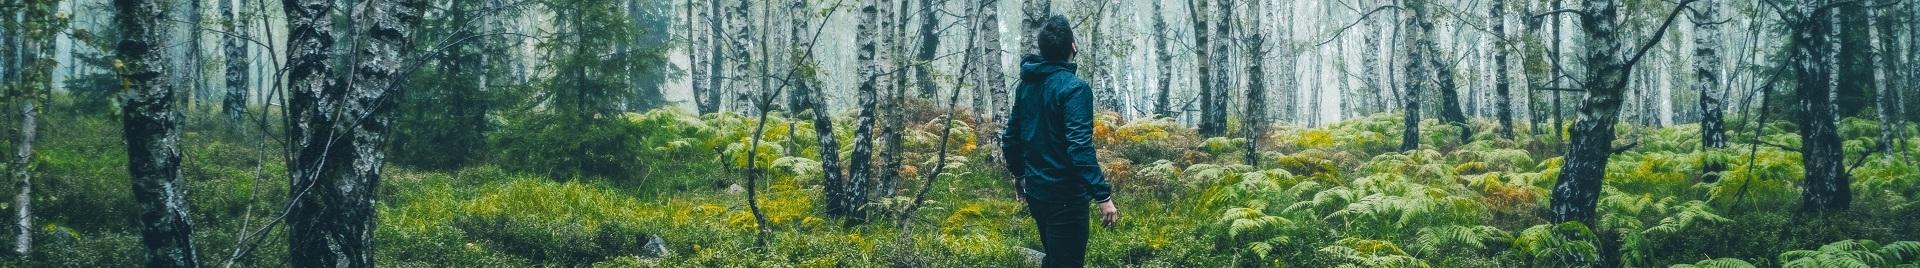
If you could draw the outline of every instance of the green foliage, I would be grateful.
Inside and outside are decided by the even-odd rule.
[[[1721,258],[1719,259],[1713,259],[1705,260],[1692,264],[1677,264],[1669,267],[1672,268],[1755,268],[1758,267],[1744,260],[1728,258]]]
[[[604,178],[626,185],[644,185],[665,186],[664,191],[702,185],[712,179],[705,172],[719,171],[712,160],[712,153],[724,143],[718,143],[721,132],[688,115],[667,110],[658,110],[643,114],[628,114],[619,117],[590,120],[597,123],[578,123],[580,119],[554,114],[536,114],[514,121],[506,128],[491,137],[496,153],[495,162],[508,169],[560,178]],[[762,168],[778,157],[779,151],[765,151],[760,155]],[[777,140],[762,141],[765,147],[778,147]]]
[[[1576,222],[1569,222],[1555,225],[1538,225],[1526,229],[1515,238],[1514,245],[1532,266],[1551,267],[1596,267],[1600,259],[1598,247],[1599,238],[1583,224]]]
[[[455,228],[486,244],[469,246],[493,248],[535,261],[564,263],[576,265],[600,261],[611,256],[636,255],[648,233],[635,226],[653,215],[644,214],[639,208],[647,206],[632,198],[579,182],[555,182],[534,178],[522,178],[482,190],[475,199],[460,204],[453,220]],[[436,217],[429,214],[415,217]],[[403,221],[401,228],[409,228]]]
[[[1904,241],[1889,243],[1884,245],[1871,240],[1842,240],[1822,246],[1815,250],[1797,250],[1783,253],[1778,257],[1783,267],[1920,267],[1920,242]]]

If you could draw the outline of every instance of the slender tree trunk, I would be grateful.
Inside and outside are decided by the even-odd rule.
[[[726,88],[734,91],[734,109],[741,114],[754,114],[757,109],[766,107],[754,107],[755,93],[762,89],[750,87],[749,80],[756,75],[752,68],[752,52],[753,47],[752,36],[753,31],[749,16],[754,0],[739,0],[727,14],[732,37],[730,37],[733,68],[729,76],[734,85]]]
[[[1579,110],[1579,116],[1572,128],[1569,150],[1566,154],[1559,180],[1552,191],[1550,218],[1553,222],[1579,221],[1592,226],[1597,216],[1595,209],[1601,190],[1603,173],[1613,149],[1612,144],[1622,100],[1624,80],[1630,75],[1621,56],[1624,51],[1616,22],[1620,4],[1615,0],[1584,0],[1580,21],[1583,30],[1589,38],[1586,44],[1587,78],[1581,85],[1588,93]]]
[[[167,15],[158,0],[116,0],[114,4],[117,22],[122,38],[117,47],[119,61],[125,66],[120,75],[126,89],[126,103],[122,107],[124,138],[127,145],[128,167],[134,199],[139,209],[139,225],[141,229],[147,267],[197,267],[199,262],[192,238],[192,226],[183,189],[185,185],[180,175],[181,153],[179,145],[182,120],[174,99],[176,93],[168,79],[165,37],[170,28],[164,19]]]
[[[1564,62],[1562,56],[1565,47],[1562,45],[1563,35],[1566,28],[1562,23],[1565,19],[1557,17],[1552,17],[1553,23],[1552,47],[1549,51],[1550,62],[1552,71],[1550,81],[1554,81],[1551,86],[1560,87],[1566,83],[1561,82],[1566,75],[1563,66]],[[1563,108],[1563,98],[1560,90],[1551,90],[1553,122],[1551,132],[1556,143],[1564,143],[1567,138],[1565,115]],[[1565,0],[1553,0],[1553,10],[1561,10]],[[1563,145],[1561,149],[1565,149]]]
[[[1199,131],[1202,136],[1211,137],[1218,137],[1227,135],[1227,112],[1232,99],[1229,93],[1233,87],[1231,75],[1227,73],[1210,76],[1211,89],[1202,98],[1203,103],[1201,127]],[[1229,0],[1214,0],[1216,8],[1212,9],[1214,24],[1210,42],[1213,46],[1209,52],[1210,64],[1217,70],[1230,70],[1231,58],[1230,59],[1233,13],[1233,8]]]
[[[999,141],[998,133],[1004,129],[1012,103],[1007,99],[1011,96],[1009,84],[1005,82],[1005,78],[1009,77],[1004,68],[1003,46],[999,31],[999,0],[991,0],[984,3],[982,11],[984,15],[981,36],[985,46],[981,47],[983,59],[978,66],[983,69],[975,73],[981,79],[977,86],[984,86],[990,94],[987,100],[988,108],[986,120],[976,130],[980,136],[978,146],[989,151],[987,155],[991,163],[999,163],[1004,159],[998,159]]]
[[[1369,17],[1365,19],[1366,26],[1369,32],[1362,37],[1365,44],[1361,53],[1362,61],[1362,68],[1364,77],[1362,81],[1367,90],[1360,96],[1371,101],[1368,109],[1362,109],[1362,115],[1369,115],[1387,110],[1386,98],[1374,94],[1382,94],[1384,89],[1380,79],[1380,40],[1386,32],[1384,26],[1375,18]]]
[[[33,148],[36,137],[37,125],[36,121],[38,113],[34,97],[21,97],[21,107],[20,142],[17,146],[17,154],[12,166],[12,174],[15,179],[17,192],[15,196],[13,205],[16,209],[16,236],[14,252],[20,256],[29,256],[32,248],[32,235],[33,231],[31,204],[31,194],[32,190],[31,173],[35,152]]]
[[[1848,209],[1852,198],[1849,187],[1850,176],[1846,172],[1843,162],[1845,157],[1837,127],[1838,118],[1836,100],[1839,83],[1838,53],[1842,46],[1836,32],[1840,30],[1836,8],[1823,8],[1829,1],[1807,1],[1797,6],[1803,19],[1810,23],[1800,23],[1800,29],[1795,34],[1794,61],[1799,82],[1795,88],[1802,113],[1798,116],[1799,132],[1802,138],[1802,159],[1805,170],[1802,212],[1818,213]]]
[[[1505,1],[1490,1],[1491,9],[1489,16],[1489,24],[1493,32],[1495,41],[1497,45],[1493,48],[1494,72],[1497,117],[1499,118],[1499,133],[1505,138],[1514,139],[1514,122],[1511,92],[1511,77],[1508,70],[1508,56],[1510,45],[1506,40],[1505,23]]]
[[[1462,109],[1453,70],[1450,61],[1451,57],[1447,56],[1445,52],[1439,49],[1433,33],[1433,17],[1423,2],[1420,8],[1415,9],[1415,15],[1420,22],[1417,28],[1412,29],[1421,36],[1420,41],[1416,44],[1420,49],[1425,50],[1432,67],[1431,77],[1436,80],[1439,96],[1439,112],[1442,120],[1457,127],[1461,130],[1460,138],[1463,145],[1471,140],[1473,133]]]
[[[1245,107],[1245,121],[1243,125],[1244,137],[1248,140],[1245,144],[1245,155],[1244,162],[1250,166],[1259,167],[1260,155],[1258,148],[1266,128],[1265,95],[1264,58],[1265,60],[1264,39],[1260,26],[1262,17],[1260,1],[1249,2],[1249,20],[1243,29],[1248,81],[1247,103]]]
[[[1702,143],[1705,150],[1712,152],[1718,152],[1728,147],[1723,115],[1726,106],[1721,99],[1724,91],[1720,82],[1722,57],[1719,52],[1722,34],[1718,23],[1710,23],[1720,21],[1718,0],[1704,0],[1695,4],[1692,15],[1695,23],[1694,87],[1699,93],[1701,120]],[[1726,164],[1718,158],[1709,158],[1704,164],[1702,181],[1711,183],[1717,181],[1726,169]]]
[[[849,181],[843,186],[848,190],[840,201],[847,210],[846,214],[848,225],[853,225],[863,221],[862,211],[866,198],[866,188],[872,170],[872,150],[874,141],[873,130],[876,119],[878,93],[883,89],[882,77],[886,67],[878,51],[880,44],[877,39],[884,31],[880,22],[886,16],[883,10],[887,8],[883,0],[864,0],[860,12],[860,22],[856,39],[859,49],[857,59],[862,65],[860,72],[861,81],[858,88],[860,111],[854,137],[854,146],[850,161]]]
[[[885,149],[880,155],[879,182],[874,189],[878,190],[878,196],[886,197],[894,194],[899,178],[899,169],[903,164],[900,156],[902,152],[902,129],[906,126],[904,106],[906,99],[908,77],[904,73],[889,69],[887,76],[890,82],[881,112],[886,116],[881,125],[881,142]],[[882,0],[886,1],[897,1],[899,5],[887,5],[893,9],[886,11],[888,17],[883,19],[883,30],[888,31],[882,36],[887,52],[883,61],[902,68],[911,64],[906,51],[905,38],[908,15],[913,14],[906,11],[911,0]]]
[[[944,5],[945,1],[927,0],[921,0],[921,5],[918,14],[920,24],[918,29],[919,41],[917,49],[916,60],[914,64],[915,77],[921,98],[932,100],[938,95],[938,87],[931,72],[931,64],[936,58],[941,41],[938,30],[940,25],[939,15],[934,10]]]
[[[1881,24],[1879,18],[1882,13],[1883,0],[1869,0],[1865,8],[1867,12],[1867,26],[1869,33],[1869,47],[1868,52],[1872,55],[1869,67],[1872,71],[1873,78],[1870,82],[1874,86],[1876,101],[1876,112],[1881,128],[1877,142],[1880,154],[1884,159],[1893,160],[1895,155],[1894,136],[1899,130],[1895,128],[1895,117],[1892,106],[1896,105],[1889,96],[1892,92],[1887,89],[1890,82],[1885,66],[1894,66],[1886,64],[1887,57],[1883,54],[1889,51],[1882,44]]]
[[[689,35],[694,36],[690,44],[690,57],[697,59],[704,59],[705,62],[695,61],[695,66],[703,63],[707,66],[697,66],[693,67],[692,78],[693,89],[691,93],[696,97],[696,104],[698,112],[702,114],[721,112],[723,108],[722,103],[724,84],[724,65],[723,48],[720,42],[725,20],[714,17],[719,14],[720,10],[718,1],[699,1],[705,8],[698,6],[689,6],[689,9],[700,11],[697,17],[708,27],[704,33],[697,33],[691,25],[695,22],[693,17],[689,18]]]
[[[1171,105],[1171,88],[1173,57],[1169,49],[1169,31],[1165,16],[1164,1],[1152,1],[1154,50],[1156,62],[1155,66],[1157,71],[1156,89],[1154,99],[1155,117],[1164,118],[1170,118],[1174,116],[1175,111]]]
[[[1421,116],[1420,97],[1432,74],[1426,68],[1428,54],[1429,50],[1421,49],[1407,49],[1408,59],[1406,73],[1406,87],[1408,88],[1403,97],[1404,112],[1403,138],[1400,151],[1410,151],[1419,149],[1420,137],[1419,131]],[[1424,15],[1428,7],[1426,0],[1409,0],[1404,2],[1405,6],[1410,12],[1405,12],[1406,24],[1401,32],[1408,41],[1419,46],[1426,43],[1425,29],[1430,27]]]
[[[1212,60],[1212,53],[1224,53],[1224,51],[1212,51],[1213,47],[1209,45],[1209,29],[1210,20],[1207,16],[1209,2],[1214,0],[1188,0],[1188,7],[1193,29],[1195,58],[1197,70],[1197,83],[1199,87],[1199,99],[1202,116],[1198,127],[1201,135],[1210,137],[1219,136],[1225,132],[1224,125],[1215,125],[1206,114],[1212,112],[1213,98],[1217,95],[1213,82],[1213,65],[1204,61]]]
[[[225,55],[225,78],[226,92],[223,102],[223,110],[226,114],[231,125],[237,126],[241,125],[247,108],[248,88],[248,57],[247,48],[244,42],[248,35],[250,23],[242,14],[245,9],[245,1],[233,0],[219,0],[226,20],[225,31],[229,34],[222,39]]]
[[[186,5],[188,30],[187,59],[183,70],[187,76],[185,82],[188,89],[187,97],[183,99],[187,103],[182,108],[185,113],[191,114],[194,109],[193,100],[197,98],[206,97],[207,92],[203,86],[205,78],[206,59],[203,38],[205,32],[203,28],[205,23],[204,14],[202,7],[203,0],[186,0]]]
[[[820,142],[819,157],[822,167],[823,182],[828,202],[826,211],[830,215],[839,215],[847,209],[837,201],[843,190],[844,174],[840,165],[840,146],[835,134],[833,123],[824,92],[815,89],[819,83],[816,72],[811,71],[818,66],[813,58],[805,53],[794,53],[791,73],[795,75],[794,94],[801,94],[813,99],[809,102],[815,132]],[[791,0],[789,5],[792,22],[792,35],[794,47],[801,48],[812,48],[812,31],[816,31],[809,26],[812,12],[809,8],[807,0]]]
[[[9,92],[20,104],[21,114],[19,143],[15,144],[17,153],[11,167],[17,190],[13,204],[16,214],[16,235],[14,252],[19,256],[31,256],[33,229],[31,196],[32,188],[31,179],[35,154],[34,146],[36,139],[39,111],[38,107],[52,91],[53,72],[56,65],[54,41],[61,29],[67,27],[56,18],[58,1],[35,1],[15,6],[14,29],[24,34],[19,37],[13,37],[14,66],[10,67],[18,76],[7,80],[14,86]]]

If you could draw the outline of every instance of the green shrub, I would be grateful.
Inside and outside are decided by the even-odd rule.
[[[540,262],[552,262],[576,265],[597,262],[614,256],[635,255],[649,234],[636,224],[647,222],[650,217],[638,210],[645,205],[632,198],[579,182],[553,182],[537,179],[520,179],[483,189],[473,200],[461,204],[454,221],[456,227],[474,240],[486,242],[484,246]],[[429,234],[437,233],[430,227],[410,226],[402,223],[399,228],[421,228]],[[430,213],[446,208],[428,207],[420,210]],[[430,201],[415,205],[434,205]]]

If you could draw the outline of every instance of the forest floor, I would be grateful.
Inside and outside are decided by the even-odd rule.
[[[1103,115],[1095,127],[1104,169],[1112,180],[1123,221],[1112,229],[1093,228],[1088,257],[1090,267],[1195,267],[1562,267],[1604,261],[1603,266],[1721,265],[1771,267],[1824,267],[1855,262],[1875,267],[1920,263],[1920,177],[1911,154],[1875,155],[1853,169],[1853,210],[1823,215],[1798,214],[1800,156],[1781,147],[1799,144],[1790,123],[1769,123],[1758,136],[1752,123],[1732,121],[1734,148],[1716,152],[1702,151],[1697,126],[1622,127],[1622,142],[1640,144],[1611,158],[1596,225],[1551,224],[1542,217],[1561,162],[1550,134],[1499,138],[1490,122],[1478,122],[1472,143],[1460,144],[1457,129],[1432,121],[1423,124],[1420,150],[1399,152],[1400,117],[1385,113],[1316,128],[1278,127],[1264,138],[1259,167],[1241,164],[1243,139],[1201,137],[1171,121],[1121,121]],[[381,183],[375,244],[378,263],[388,266],[475,267],[505,266],[830,267],[921,266],[944,267],[1031,267],[1027,250],[1040,248],[1030,219],[1015,200],[967,117],[955,122],[951,157],[937,160],[943,112],[910,112],[903,136],[901,179],[875,192],[867,223],[851,224],[823,215],[818,143],[809,122],[770,118],[760,156],[745,157],[754,118],[655,111],[625,115],[619,122],[635,134],[615,148],[639,153],[608,168],[623,176],[574,175],[512,159],[540,157],[538,143],[489,145],[499,153],[462,168],[428,169],[392,164]],[[36,252],[19,266],[88,267],[136,267],[142,256],[116,121],[97,115],[80,116],[51,114],[35,172]],[[250,236],[279,214],[288,191],[280,144],[244,129],[232,129],[212,115],[194,115],[182,142],[186,157],[184,168],[200,260],[209,265],[225,264],[241,246],[258,248],[237,261],[240,265],[284,266],[284,228]],[[766,246],[755,246],[756,221],[747,209],[741,166],[769,167],[757,190],[773,236]],[[897,218],[936,160],[949,162],[903,238]],[[1850,157],[1872,147],[1880,129],[1868,119],[1846,119],[1841,125]],[[1702,162],[1726,162],[1730,170],[1717,182],[1700,182]],[[843,151],[851,148],[852,124],[836,123]],[[1756,139],[1785,146],[1751,146]]]

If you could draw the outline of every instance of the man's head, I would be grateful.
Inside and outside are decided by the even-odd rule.
[[[1041,55],[1046,61],[1057,62],[1064,62],[1070,60],[1076,52],[1074,45],[1074,35],[1073,30],[1066,16],[1054,15],[1045,19],[1042,24],[1036,41]]]

